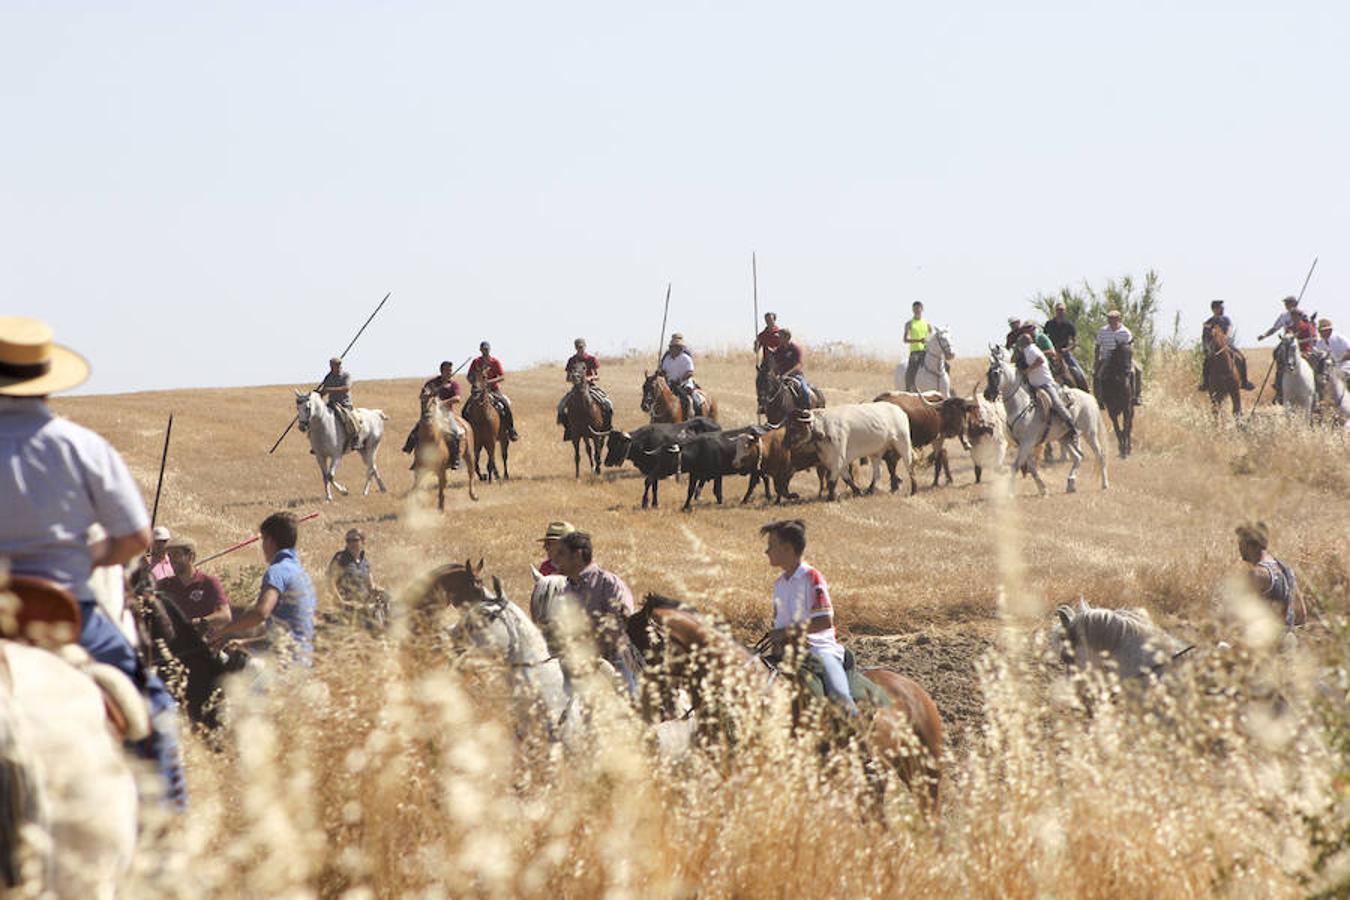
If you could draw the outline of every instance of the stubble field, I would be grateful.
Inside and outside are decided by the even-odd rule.
[[[151,498],[167,413],[176,419],[159,520],[211,552],[250,535],[269,511],[321,512],[301,529],[300,557],[317,582],[348,527],[363,529],[377,578],[395,591],[438,563],[482,558],[518,603],[526,601],[546,522],[562,517],[593,534],[599,564],[621,575],[638,595],[655,590],[722,615],[737,636],[750,641],[769,627],[772,578],[757,528],[778,516],[808,522],[808,559],[828,577],[842,634],[864,659],[911,674],[935,696],[952,746],[943,815],[870,821],[831,777],[784,773],[777,744],[653,779],[654,762],[618,738],[586,765],[550,780],[511,755],[509,729],[457,675],[408,667],[393,650],[354,637],[320,644],[313,691],[255,702],[223,752],[188,741],[194,802],[185,827],[158,833],[137,876],[143,891],[199,893],[541,894],[772,895],[848,891],[865,895],[952,893],[1145,895],[1306,891],[1330,878],[1299,811],[1327,806],[1338,762],[1310,711],[1293,731],[1310,745],[1306,772],[1287,745],[1263,752],[1244,737],[1242,767],[1191,751],[1174,760],[1163,738],[1140,738],[1135,756],[1122,758],[1120,722],[1060,716],[1047,727],[1043,703],[1012,687],[1029,684],[1009,648],[1047,622],[1055,604],[1085,599],[1098,606],[1142,606],[1178,635],[1205,646],[1233,635],[1217,614],[1219,589],[1235,570],[1234,525],[1252,517],[1271,524],[1277,555],[1293,564],[1330,619],[1345,612],[1349,580],[1350,477],[1344,438],[1287,426],[1264,408],[1247,431],[1214,426],[1183,355],[1165,357],[1150,381],[1131,460],[1108,457],[1112,488],[1102,492],[1089,454],[1075,495],[1064,494],[1065,465],[1044,469],[1052,493],[1037,499],[1033,482],[1017,478],[1010,501],[993,472],[976,486],[968,457],[953,446],[954,485],[933,489],[923,468],[919,493],[816,501],[814,474],[796,476],[801,503],[766,507],[762,493],[742,507],[745,479],[729,479],[723,508],[706,491],[691,513],[680,512],[684,486],[666,482],[660,510],[641,510],[642,482],[629,468],[574,479],[571,444],[562,444],[552,411],[565,386],[560,366],[508,373],[522,441],[511,448],[511,481],[479,486],[480,502],[468,500],[464,471],[454,472],[443,514],[430,491],[411,492],[407,457],[397,452],[415,419],[420,378],[362,383],[357,362],[355,402],[389,414],[379,460],[390,493],[362,497],[359,458],[347,456],[338,477],[353,493],[327,505],[305,437],[294,431],[272,457],[266,451],[293,413],[292,385],[62,399],[54,407],[111,439]],[[861,401],[892,387],[890,366],[863,357],[811,355],[808,370],[833,405]],[[699,381],[718,397],[725,427],[754,421],[752,362],[748,354],[699,358]],[[638,426],[642,361],[607,362],[602,372],[620,427]],[[253,547],[211,563],[242,604],[251,601],[263,559]],[[1128,814],[1114,796],[1118,779],[1147,773],[1158,799]],[[1265,814],[1229,782],[1279,770]],[[983,359],[956,361],[952,381],[963,393],[983,382]],[[1333,639],[1309,634],[1307,646],[1332,655]],[[1268,356],[1252,353],[1252,372],[1263,372]],[[802,834],[815,826],[825,829],[819,845]]]

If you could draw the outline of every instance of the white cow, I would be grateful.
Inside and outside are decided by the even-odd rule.
[[[997,473],[1002,471],[1006,463],[1007,452],[1012,439],[1004,407],[1001,402],[986,400],[977,393],[975,397],[979,412],[979,425],[970,427],[968,436],[976,481],[980,482],[983,469],[988,468]]]
[[[891,491],[898,491],[900,480],[896,473],[897,464],[902,463],[908,472],[914,461],[908,417],[901,408],[888,402],[872,402],[799,412],[789,425],[788,442],[791,447],[812,442],[822,466],[826,467],[829,500],[835,500],[837,483],[841,476],[855,494],[862,493],[851,477],[850,464],[856,460],[871,458],[872,478],[866,493],[874,493],[882,457],[886,457],[891,476]]]

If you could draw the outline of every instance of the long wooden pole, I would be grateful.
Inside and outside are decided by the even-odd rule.
[[[388,292],[363,324],[338,358],[343,360],[347,354],[388,300],[392,292]],[[269,456],[273,453],[298,421],[298,413],[291,421],[269,450]],[[318,390],[322,382],[313,389]]]
[[[664,349],[664,337],[666,329],[671,292],[671,283],[668,283],[664,306],[660,340],[658,346],[658,353],[657,366],[659,369],[661,359]]]
[[[254,536],[232,545],[223,550],[197,561],[197,565],[199,566],[232,552],[255,543],[260,540],[261,535],[254,535]],[[319,512],[314,512],[301,517],[296,522],[302,523],[318,517]]]
[[[168,420],[161,458],[154,501],[152,509],[151,528],[153,529],[157,521],[157,515],[161,497],[162,488],[165,472],[174,416],[170,413]]]
[[[1258,403],[1273,370],[1275,363],[1274,353],[1272,351],[1272,359],[1255,397],[1248,415],[1249,421],[1254,415],[1255,409]],[[1320,257],[1315,256],[1296,300],[1296,308],[1300,303]]]
[[[757,281],[757,255],[752,250],[752,288],[754,315],[752,332],[756,341],[752,345],[755,349],[755,358],[754,363],[757,373],[761,364],[762,348],[757,346],[760,319],[759,315]],[[758,401],[757,403],[756,422],[760,424],[762,417],[762,410]]]

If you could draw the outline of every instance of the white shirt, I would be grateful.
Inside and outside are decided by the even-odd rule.
[[[149,518],[138,488],[120,455],[105,439],[90,430],[54,415],[42,399],[0,397],[0,557],[9,558],[13,572],[46,578],[71,591],[82,603],[95,600],[89,585],[93,559],[86,538],[92,526],[100,523],[113,538],[127,536],[149,526]]]
[[[1333,331],[1328,338],[1318,338],[1314,345],[1316,349],[1329,353],[1334,363],[1342,363],[1350,359],[1350,341],[1337,332]]]
[[[1116,348],[1132,341],[1132,334],[1127,327],[1122,324],[1118,329],[1113,329],[1108,325],[1102,326],[1096,334],[1096,345],[1098,353],[1098,358],[1102,360],[1109,359]]]
[[[1029,384],[1035,388],[1049,387],[1054,383],[1047,358],[1041,349],[1033,343],[1022,348],[1023,357],[1026,363],[1025,376]],[[1038,360],[1040,365],[1036,366]]]
[[[1271,332],[1279,332],[1289,327],[1292,322],[1292,315],[1290,310],[1285,310],[1279,314],[1272,327]]]
[[[832,605],[826,581],[819,571],[803,562],[791,575],[780,575],[775,582],[773,592],[774,616],[774,628],[781,629],[808,623],[812,619],[832,616]],[[836,655],[842,662],[844,651],[837,639],[835,628],[831,626],[827,629],[806,635],[809,651]]]
[[[669,382],[675,384],[694,372],[694,363],[692,358],[686,351],[673,356],[668,351],[662,358],[660,365],[661,371],[665,373]]]

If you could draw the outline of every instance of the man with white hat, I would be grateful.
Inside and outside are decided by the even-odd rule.
[[[148,561],[153,578],[157,581],[174,576],[174,570],[167,554],[167,547],[172,537],[171,530],[164,526],[156,526],[152,533],[152,541]]]
[[[93,568],[127,564],[142,554],[151,542],[150,522],[142,497],[121,456],[102,436],[53,414],[47,404],[47,395],[77,386],[87,379],[90,365],[76,353],[53,342],[51,329],[41,320],[0,316],[0,482],[0,558],[7,559],[13,573],[42,578],[70,592],[78,602],[82,620],[79,642],[95,660],[114,666],[131,678],[149,699],[153,735],[135,745],[139,753],[156,761],[167,785],[167,797],[180,808],[187,802],[177,738],[176,704],[157,675],[144,671],[126,637],[98,608],[89,581]],[[107,538],[91,546],[84,537],[95,523],[106,529]]]
[[[1314,346],[1315,349],[1328,355],[1333,365],[1339,368],[1346,378],[1350,380],[1350,340],[1335,330],[1332,321],[1328,318],[1321,318],[1318,324],[1318,338]]]
[[[659,361],[658,368],[665,376],[668,384],[680,400],[686,415],[702,415],[703,413],[696,390],[697,385],[694,379],[694,363],[693,356],[685,345],[683,335],[677,332],[672,335],[668,348]]]

